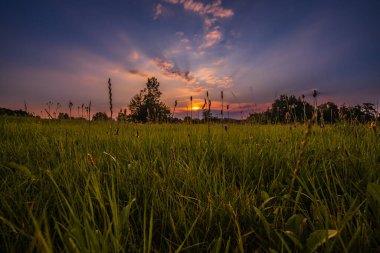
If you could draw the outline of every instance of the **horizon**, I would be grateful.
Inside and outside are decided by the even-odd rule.
[[[380,50],[380,16],[376,14],[380,7],[380,1],[344,2],[339,1],[319,2],[303,2],[245,1],[148,0],[144,1],[81,2],[69,1],[62,3],[46,1],[1,3],[0,27],[5,35],[0,44],[0,107],[15,109],[23,108],[25,100],[29,110],[40,116],[48,101],[62,104],[62,111],[67,111],[69,101],[74,102],[73,113],[77,106],[92,101],[94,112],[103,111],[109,115],[107,81],[111,77],[115,112],[128,107],[130,99],[143,88],[148,77],[157,76],[162,94],[162,99],[172,111],[175,99],[178,103],[175,116],[186,117],[186,107],[190,105],[189,97],[194,97],[193,106],[201,107],[206,91],[209,91],[214,111],[220,111],[220,92],[224,90],[224,106],[229,105],[234,118],[240,119],[242,110],[246,116],[253,111],[265,111],[280,94],[299,96],[305,93],[307,101],[312,101],[312,89],[320,91],[319,104],[331,101],[339,105],[353,105],[368,102],[376,105],[380,96],[380,64],[378,57]],[[193,111],[194,119],[199,114]]]

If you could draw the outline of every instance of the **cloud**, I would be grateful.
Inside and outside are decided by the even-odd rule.
[[[23,99],[27,100],[30,110],[39,113],[44,107],[44,103],[50,100],[56,102],[63,104],[68,104],[68,100],[73,101],[75,105],[82,103],[87,103],[91,100],[94,107],[94,111],[104,111],[107,106],[107,98],[105,95],[108,77],[112,79],[112,87],[115,94],[114,98],[114,108],[126,107],[129,100],[144,84],[144,79],[150,76],[155,76],[156,73],[151,68],[149,59],[142,53],[138,53],[140,60],[139,65],[128,62],[128,56],[133,55],[133,49],[124,49],[125,52],[120,51],[120,55],[125,54],[127,61],[123,61],[107,56],[99,54],[80,48],[63,48],[58,50],[54,48],[47,48],[44,53],[55,58],[45,58],[50,63],[43,65],[14,66],[9,65],[0,76],[0,82],[7,85],[1,87],[0,98],[3,104],[16,109],[23,103]],[[21,71],[24,75],[17,75]],[[169,87],[173,84],[169,83]]]
[[[156,20],[162,15],[162,4],[158,3],[155,7],[154,11],[154,15],[153,19]]]
[[[221,5],[222,0],[217,0],[212,3],[209,4],[205,4],[201,2],[197,2],[192,0],[165,0],[165,2],[172,4],[182,4],[185,10],[188,10],[193,11],[202,16],[209,15],[212,17],[219,18],[226,18],[234,16],[234,12],[230,9],[223,8]]]
[[[231,87],[233,83],[233,79],[229,76],[220,76],[215,73],[214,69],[210,68],[201,68],[194,72],[194,76],[197,80],[197,83],[202,83],[208,86],[210,86],[220,88],[227,88]]]
[[[218,59],[213,61],[213,65],[218,66],[219,65],[223,65],[221,64],[225,63],[225,59]]]
[[[203,18],[204,26],[204,33],[203,37],[202,42],[199,47],[200,50],[207,48],[212,47],[218,44],[222,39],[223,35],[219,27],[215,25],[219,19],[228,18],[233,16],[234,12],[230,9],[224,8],[221,6],[222,2],[221,0],[216,0],[210,4],[206,4],[192,0],[165,0],[166,3],[174,4],[178,4],[182,5],[185,10],[192,11],[199,15]]]
[[[165,0],[165,2],[173,4],[176,4],[180,1],[178,0]]]
[[[148,77],[148,75],[143,73],[136,69],[132,69],[128,70],[129,73],[133,75],[135,75],[146,78]]]
[[[211,47],[217,44],[222,40],[223,36],[218,26],[212,30],[207,32],[204,37],[204,42],[201,44],[200,49],[204,49],[210,47]]]
[[[205,17],[204,20],[204,24],[205,30],[208,30],[211,26],[215,24],[217,20],[216,18],[211,18]]]
[[[209,88],[216,88],[218,89],[223,88],[223,89],[231,87],[233,83],[232,77],[228,76],[222,76],[217,74],[215,68],[201,68],[193,72],[180,70],[172,61],[164,59],[158,58],[154,58],[152,61],[156,67],[160,70],[160,72],[168,77],[172,77],[179,78],[186,82],[186,86],[196,93],[203,91]]]
[[[231,113],[236,112],[240,112],[238,113],[245,112],[254,113],[258,112],[262,112],[268,109],[269,108],[271,108],[271,102],[263,103],[257,103],[251,102],[249,103],[229,103],[229,110]]]
[[[232,86],[233,80],[230,76],[218,74],[215,68],[225,62],[222,60],[215,62],[210,62],[210,68],[202,67],[184,71],[183,68],[189,68],[199,64],[189,64],[189,61],[197,63],[204,61],[204,57],[209,54],[209,49],[216,46],[224,39],[223,31],[218,20],[232,17],[234,13],[232,9],[224,8],[221,0],[215,0],[210,3],[207,3],[195,0],[162,0],[162,5],[163,3],[181,6],[186,11],[191,11],[202,18],[203,22],[203,34],[200,35],[196,34],[191,36],[181,31],[176,31],[175,36],[179,39],[176,43],[165,50],[161,51],[161,58],[154,58],[152,61],[155,67],[159,69],[161,73],[170,78],[178,78],[185,82],[187,87],[193,91],[200,92],[210,88],[224,88]],[[163,6],[156,6],[156,10],[161,16]]]
[[[134,50],[130,53],[129,58],[131,61],[138,61],[140,58],[140,54],[135,50]]]
[[[179,39],[179,43],[178,47],[183,47],[179,49],[182,51],[183,49],[190,50],[192,49],[191,41],[187,38],[183,32],[176,32],[176,35]]]
[[[166,76],[178,77],[188,82],[190,82],[194,79],[190,72],[188,71],[182,71],[177,68],[174,63],[168,60],[160,59],[161,58],[156,58],[152,60],[154,63],[163,74],[168,75]]]

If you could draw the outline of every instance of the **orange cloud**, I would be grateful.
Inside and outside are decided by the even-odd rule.
[[[154,58],[156,59],[153,59],[153,62],[158,68],[162,73],[168,76],[178,77],[188,82],[192,81],[193,79],[193,77],[189,71],[182,71],[177,68],[176,67],[173,62],[166,60],[158,58]]]
[[[206,48],[211,47],[217,44],[222,40],[223,36],[218,27],[217,27],[212,30],[206,33],[204,37],[204,41],[200,48]]]
[[[204,20],[204,25],[206,30],[207,30],[218,20],[215,18],[211,18],[205,17]]]
[[[135,61],[139,60],[140,58],[140,54],[135,50],[134,50],[130,53],[129,58],[130,60]]]
[[[223,8],[221,5],[221,0],[217,0],[210,4],[205,4],[201,2],[197,2],[192,0],[165,0],[165,2],[173,4],[182,4],[185,10],[188,10],[193,11],[199,14],[200,15],[210,15],[217,18],[226,18],[230,17],[234,15],[234,12],[230,9]]]
[[[221,88],[227,88],[232,86],[233,80],[232,78],[228,76],[220,77],[214,73],[216,72],[211,68],[202,68],[193,73],[195,74],[194,75],[198,81],[198,82],[207,84],[208,85],[215,86]]]

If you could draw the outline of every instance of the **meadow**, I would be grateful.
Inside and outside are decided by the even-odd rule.
[[[0,252],[380,252],[380,144],[375,132],[366,125],[354,125],[343,123],[321,127],[314,125],[292,125],[212,124],[209,130],[207,124],[129,124],[113,122],[89,122],[74,120],[66,121],[0,117]]]

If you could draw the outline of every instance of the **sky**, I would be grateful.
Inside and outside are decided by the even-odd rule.
[[[338,104],[352,105],[365,102],[377,103],[380,97],[380,0],[351,1],[259,0],[106,0],[66,0],[30,1],[4,0],[0,5],[0,107],[23,109],[26,102],[28,110],[42,116],[48,102],[61,103],[60,111],[67,112],[69,101],[73,102],[75,108],[91,100],[93,111],[108,111],[108,78],[111,78],[114,112],[127,107],[131,98],[143,88],[149,77],[155,76],[160,83],[161,98],[171,109],[177,99],[176,116],[183,117],[190,106],[190,96],[193,96],[193,107],[201,107],[208,90],[216,115],[221,108],[220,93],[224,91],[224,106],[229,105],[232,117],[244,117],[253,112],[266,110],[276,98],[283,94],[299,96],[304,94],[312,104],[312,89],[320,91],[319,103],[332,101]],[[73,116],[77,116],[78,111],[73,109]]]

